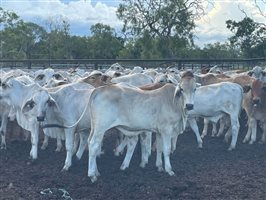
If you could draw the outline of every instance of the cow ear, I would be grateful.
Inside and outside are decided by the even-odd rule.
[[[56,102],[53,98],[50,97],[47,101],[48,106],[51,107],[55,107],[53,106],[58,107],[57,103]]]
[[[30,99],[26,101],[26,102],[22,107],[22,113],[26,113],[30,111],[31,109],[32,111],[32,109],[35,105],[35,101],[34,103],[33,99]]]
[[[181,87],[177,86],[175,92],[174,96],[178,98],[182,95],[182,93],[183,89]]]
[[[250,85],[247,85],[243,86],[243,92],[245,93],[249,92],[250,88],[251,89]]]
[[[121,75],[121,73],[119,72],[115,72],[114,75],[114,77],[120,77]]]
[[[248,76],[252,76],[253,72],[254,71],[250,71],[246,74],[248,74]]]
[[[101,81],[106,82],[107,82],[107,81],[109,77],[106,75],[102,75],[101,80]]]
[[[201,87],[201,84],[200,83],[196,83],[196,88]]]
[[[265,76],[266,76],[266,71],[262,71],[262,75]]]

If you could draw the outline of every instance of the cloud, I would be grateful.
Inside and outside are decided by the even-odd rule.
[[[12,10],[20,16],[23,20],[37,23],[41,25],[50,18],[56,16],[61,16],[69,21],[72,35],[88,35],[90,26],[96,23],[101,23],[109,25],[119,30],[122,26],[122,22],[117,19],[116,14],[117,7],[121,0],[1,0],[1,7],[8,10]],[[246,16],[239,9],[245,10],[246,14],[251,17],[256,21],[265,23],[265,18],[262,17],[255,5],[253,0],[211,0],[212,4],[205,2],[204,6],[206,6],[208,15],[196,21],[196,25],[195,34],[198,38],[195,38],[195,43],[202,47],[207,43],[222,42],[227,40],[232,34],[226,27],[225,21],[230,19],[238,21],[242,20]],[[265,4],[261,3],[258,1],[262,9]],[[266,16],[266,11],[264,8],[265,14]]]
[[[265,23],[265,19],[259,12],[258,8],[255,6],[254,1],[250,0],[234,0],[236,1],[228,0],[214,0],[213,5],[209,5],[209,11],[207,15],[196,22],[197,27],[194,33],[199,37],[195,41],[196,44],[202,47],[204,44],[208,43],[221,42],[226,41],[229,37],[233,35],[233,34],[230,30],[226,28],[226,20],[232,20],[239,21],[243,19],[246,15],[240,10],[244,10],[246,12],[247,16],[252,18],[256,21]]]
[[[89,27],[94,24],[101,23],[109,25],[115,28],[119,27],[123,24],[119,21],[116,16],[116,6],[108,5],[101,1],[81,0],[70,1],[50,0],[1,0],[1,5],[4,9],[13,11],[20,16],[23,20],[28,21],[32,21],[39,24],[57,16],[60,16],[69,21],[72,33],[80,35],[84,34],[88,34]],[[82,28],[87,29],[87,31],[84,30],[83,33],[75,33],[76,30],[82,30]]]

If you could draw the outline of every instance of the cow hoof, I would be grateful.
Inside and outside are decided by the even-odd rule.
[[[91,176],[90,178],[92,183],[96,182],[97,180],[97,176]]]
[[[199,149],[202,149],[203,147],[202,143],[199,143],[198,146]]]
[[[141,162],[139,166],[142,168],[145,168],[146,164],[147,163],[142,162],[144,163]]]
[[[127,167],[126,165],[122,164],[120,168],[120,170],[124,171]]]
[[[67,172],[69,169],[69,167],[64,166],[61,171],[63,173]]]
[[[228,151],[232,151],[234,148],[233,147],[229,147],[228,150]]]
[[[30,156],[28,163],[27,161],[27,165],[33,165],[37,164],[37,160],[36,159],[32,159]]]
[[[158,172],[163,172],[164,170],[162,166],[159,166],[158,168]]]
[[[47,146],[41,146],[41,150],[45,150]]]
[[[174,176],[175,174],[172,170],[168,172],[167,172],[170,176]]]
[[[6,150],[6,145],[4,144],[2,145],[1,146],[1,150]]]
[[[247,141],[247,139],[245,139],[241,142],[246,143]]]
[[[61,152],[61,148],[56,148],[55,152],[58,152],[56,153]]]
[[[114,150],[114,154],[116,157],[120,156],[120,152],[115,149]]]
[[[249,143],[251,146],[254,142],[255,141],[250,141]]]

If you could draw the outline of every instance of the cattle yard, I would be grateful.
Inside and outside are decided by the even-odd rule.
[[[23,66],[18,70],[4,68],[0,77],[0,118],[1,122],[0,179],[0,199],[20,200],[37,199],[45,200],[56,199],[77,200],[132,199],[265,199],[266,169],[266,145],[266,70],[263,65],[250,68],[240,65],[225,71],[223,65],[211,67],[213,63],[209,65],[209,71],[197,70],[197,66],[192,64],[172,65],[154,69],[144,69],[138,66],[128,69],[116,63],[106,70],[100,65],[94,65],[92,69],[79,65],[70,70],[38,69]],[[203,65],[198,65],[199,69],[204,69]]]
[[[105,136],[103,148],[105,153],[98,161],[98,166],[101,173],[101,177],[97,182],[92,184],[86,174],[87,168],[87,153],[85,153],[80,161],[75,162],[69,172],[60,172],[64,161],[65,151],[57,153],[54,152],[56,145],[55,141],[50,143],[47,150],[40,151],[39,158],[36,163],[29,163],[28,154],[30,147],[30,141],[8,141],[8,147],[7,151],[1,151],[0,162],[0,171],[1,175],[0,184],[0,199],[36,199],[45,200],[74,199],[78,200],[93,199],[169,199],[265,199],[266,170],[265,166],[266,162],[265,156],[266,148],[265,144],[258,144],[248,145],[241,142],[245,136],[246,128],[240,130],[237,149],[231,152],[227,151],[227,144],[223,141],[223,137],[219,138],[208,136],[204,139],[203,149],[198,149],[194,134],[190,131],[186,132],[178,138],[176,151],[172,154],[171,158],[173,170],[177,173],[173,178],[162,172],[158,172],[155,166],[155,153],[153,152],[147,166],[143,169],[139,167],[140,159],[140,149],[138,145],[135,151],[129,168],[124,171],[118,170],[125,154],[119,157],[114,156],[113,149],[115,146],[115,132],[110,132]],[[71,198],[62,197],[63,193],[57,190],[61,188],[66,190]],[[42,194],[40,193],[49,187],[53,193]],[[242,121],[243,128],[245,121]]]

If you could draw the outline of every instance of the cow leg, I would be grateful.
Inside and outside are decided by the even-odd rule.
[[[151,154],[152,137],[152,132],[144,132],[140,134],[141,153],[141,160],[140,167],[144,168],[148,162],[148,159]]]
[[[48,136],[44,134],[44,139],[42,144],[41,149],[44,150],[46,149],[48,145],[49,137]]]
[[[162,148],[163,148],[162,145],[162,141],[161,134],[157,133],[156,134],[156,166],[159,172],[162,172],[163,171],[162,162],[162,151],[163,153]]]
[[[115,156],[119,156],[120,154],[121,152],[121,155],[124,149],[128,143],[129,141],[127,140],[129,140],[128,136],[124,136],[122,140],[120,140],[120,144],[114,149],[114,152]]]
[[[176,149],[177,140],[179,135],[179,133],[176,133],[172,136],[171,141],[171,153],[173,153]]]
[[[6,129],[8,121],[8,117],[9,116],[6,115],[2,116],[1,127],[0,126],[1,140],[1,149],[6,149],[6,139],[5,137],[6,133]]]
[[[81,136],[82,133],[83,132],[79,133],[75,133],[74,136],[74,140],[73,153],[72,151],[73,155],[77,152],[77,151],[80,146],[79,147],[79,143],[81,139],[82,135]]]
[[[78,150],[76,154],[76,157],[80,160],[85,150],[88,138],[88,134],[84,133],[86,132],[82,132],[78,135],[80,135],[80,144]]]
[[[219,137],[223,134],[225,127],[225,123],[224,118],[221,118],[219,123],[220,123],[219,131],[218,132],[217,137]]]
[[[257,120],[253,118],[250,119],[251,133],[251,139],[249,143],[249,144],[253,144],[256,140],[257,128]]]
[[[208,119],[204,118],[204,126],[203,131],[201,136],[202,140],[207,134],[209,121]]]
[[[217,136],[217,123],[213,122],[212,123],[212,135],[210,136],[215,137],[216,134]]]
[[[228,150],[230,151],[234,149],[235,149],[238,135],[240,125],[239,124],[238,116],[230,116],[231,120],[231,128],[232,138],[230,146]]]
[[[263,123],[262,125],[263,135],[262,133],[261,143],[265,143],[266,137],[266,120],[265,122],[261,122]]]
[[[57,147],[55,151],[58,152],[60,152],[61,151],[63,146],[62,141],[60,138],[57,138]]]
[[[245,143],[249,141],[251,136],[251,130],[252,132],[251,127],[251,126],[248,122],[248,130],[246,135],[243,141],[243,143]]]
[[[138,141],[138,136],[131,136],[133,137],[128,137],[127,150],[126,155],[122,164],[120,168],[122,170],[124,170],[129,167],[130,162],[134,152],[134,150]]]
[[[95,131],[92,129],[90,136],[88,140],[89,155],[88,164],[88,175],[90,178],[92,182],[98,181],[97,180],[97,176],[101,175],[100,174],[97,168],[96,157],[98,153],[101,149],[102,142],[105,131]]]
[[[31,132],[31,142],[32,146],[31,148],[30,155],[31,159],[35,160],[36,159],[37,159],[38,144],[39,134],[39,128],[38,123],[36,126],[34,123],[33,127],[30,132]]]
[[[170,176],[173,176],[175,174],[172,170],[171,164],[170,161],[171,145],[172,130],[171,132],[166,131],[165,133],[164,131],[162,135],[161,135],[163,147],[164,160],[165,170]]]
[[[195,134],[197,139],[198,147],[198,148],[202,148],[202,146],[203,142],[201,137],[200,136],[198,126],[195,118],[190,118],[192,119],[188,119],[189,124],[191,128]]]
[[[65,164],[62,170],[63,171],[68,171],[69,168],[72,164],[72,158],[74,142],[74,132],[73,128],[69,128],[71,129],[65,129],[65,145],[67,156],[66,154]]]

